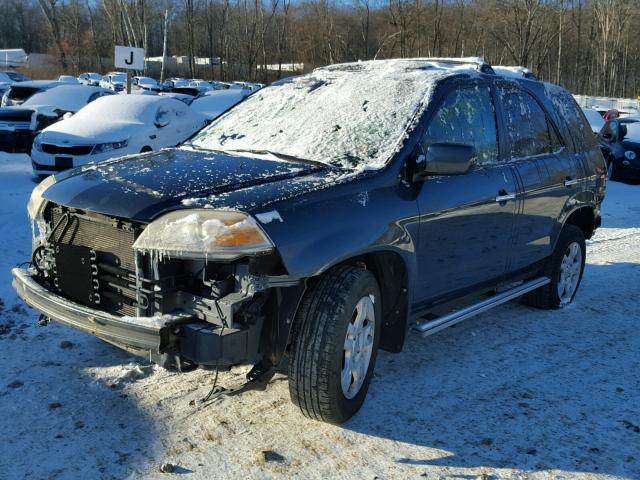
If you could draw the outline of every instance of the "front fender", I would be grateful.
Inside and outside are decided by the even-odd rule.
[[[412,199],[404,199],[399,195],[397,185],[392,182],[380,185],[377,181],[362,181],[351,184],[340,185],[271,206],[264,212],[256,212],[259,219],[262,213],[277,212],[278,215],[265,215],[269,220],[263,227],[275,245],[285,267],[289,274],[298,278],[307,278],[319,275],[331,267],[352,258],[378,251],[394,251],[404,259],[410,286],[416,275],[415,245],[419,229],[419,219],[417,203]]]

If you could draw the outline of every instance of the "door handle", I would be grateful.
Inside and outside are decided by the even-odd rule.
[[[495,201],[499,203],[502,203],[510,200],[514,200],[516,198],[516,194],[507,192],[504,190],[500,190],[499,194],[495,197]]]
[[[569,187],[577,184],[578,182],[578,180],[571,177],[566,177],[564,184],[565,187]]]

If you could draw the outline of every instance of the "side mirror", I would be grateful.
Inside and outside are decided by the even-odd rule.
[[[414,175],[414,179],[430,175],[457,175],[466,173],[473,164],[477,156],[475,147],[468,145],[452,143],[435,143],[428,146],[426,152],[418,156],[416,160],[416,172]]]

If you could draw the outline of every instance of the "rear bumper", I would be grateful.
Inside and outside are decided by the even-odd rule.
[[[121,317],[75,303],[48,290],[36,282],[28,270],[17,268],[12,270],[14,288],[23,301],[50,319],[93,335],[118,347],[138,355],[147,355],[154,360],[164,357],[165,366],[179,364],[174,360],[166,360],[167,356],[171,358],[185,358],[197,365],[233,365],[256,361],[261,325],[255,325],[245,328],[223,328],[203,321],[199,321],[187,314],[163,315],[159,317]]]

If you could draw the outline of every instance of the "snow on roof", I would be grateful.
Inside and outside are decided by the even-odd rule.
[[[70,118],[57,123],[45,129],[45,133],[61,133],[98,141],[117,141],[111,139],[118,135],[119,140],[123,139],[122,132],[127,131],[130,135],[137,131],[134,127],[142,125],[153,125],[157,110],[163,103],[169,107],[175,102],[178,106],[185,107],[180,101],[171,98],[147,95],[111,95],[99,98],[80,110]]]
[[[371,61],[334,65],[316,69],[312,73],[282,80],[260,90],[218,119],[196,136],[193,143],[198,147],[220,150],[246,149],[269,150],[300,158],[313,160],[345,168],[353,168],[357,170],[382,168],[390,158],[403,144],[407,131],[413,127],[427,106],[436,83],[445,77],[457,74],[478,75],[478,62],[460,63],[461,59],[396,59]]]
[[[525,67],[521,66],[493,66],[492,68],[497,75],[510,78],[523,78],[536,79],[534,73],[529,69]]]
[[[196,99],[191,103],[191,107],[197,112],[205,115],[207,119],[211,120],[217,117],[222,113],[241,101],[243,99],[251,92],[246,90],[216,90],[207,93],[207,95]]]
[[[103,88],[70,84],[68,85],[61,85],[36,93],[24,102],[23,106],[50,106],[65,111],[76,112],[86,105],[92,95],[102,92],[108,92]]]

